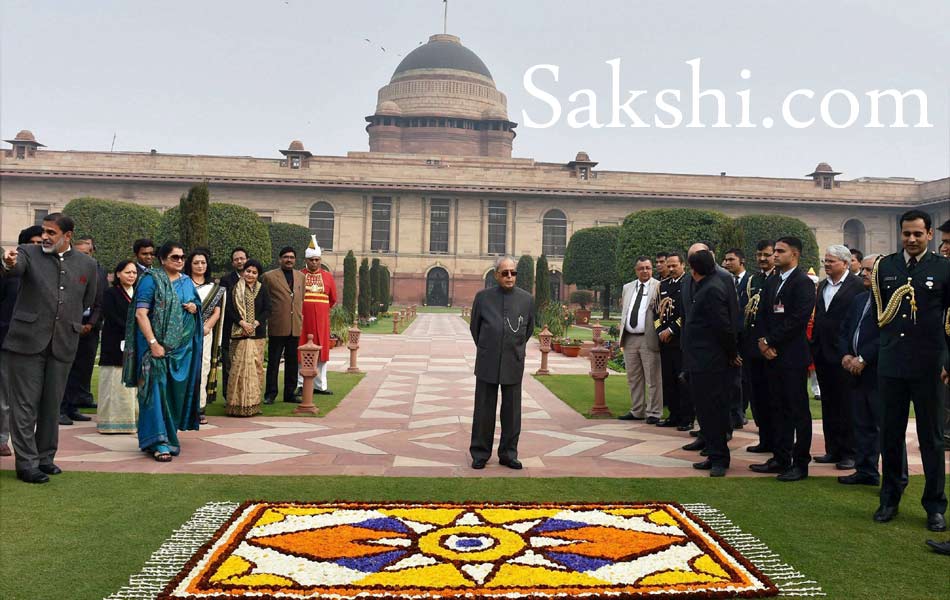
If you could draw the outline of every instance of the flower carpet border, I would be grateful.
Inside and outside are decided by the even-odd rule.
[[[719,511],[705,504],[681,505],[669,502],[552,503],[472,502],[284,502],[250,501],[243,503],[211,503],[204,506],[163,544],[137,576],[108,600],[202,600],[331,598],[341,600],[450,600],[466,598],[545,599],[707,598],[789,596],[824,596],[819,586],[785,563],[758,540],[740,530]]]

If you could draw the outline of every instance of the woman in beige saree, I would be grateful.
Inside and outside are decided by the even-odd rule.
[[[230,416],[251,416],[259,414],[265,380],[263,363],[266,337],[266,324],[270,311],[269,295],[259,280],[263,268],[258,261],[251,259],[245,265],[243,276],[233,287],[227,299],[227,313],[232,323],[230,349],[231,368],[229,374],[225,412]]]

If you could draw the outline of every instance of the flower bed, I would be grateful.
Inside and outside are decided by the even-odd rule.
[[[214,536],[191,557],[158,597],[162,599],[283,598],[393,599],[530,598],[678,598],[763,597],[777,595],[778,589],[764,574],[689,510],[674,503],[553,504],[431,503],[318,503],[247,502],[236,509]]]

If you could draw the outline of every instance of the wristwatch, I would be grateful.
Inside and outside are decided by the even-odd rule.
[[[148,345],[150,346],[156,343],[157,343],[157,339],[153,338],[152,339],[148,341]]]
[[[859,355],[857,358],[858,363],[863,364],[864,364],[865,361],[862,356]]]

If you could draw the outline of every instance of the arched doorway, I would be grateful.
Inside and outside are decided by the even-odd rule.
[[[865,247],[865,227],[861,221],[857,219],[850,219],[844,224],[843,231],[843,241],[846,246],[851,249],[857,249],[864,252],[868,250]]]
[[[449,299],[448,293],[449,289],[449,276],[446,270],[441,267],[435,267],[428,272],[426,280],[426,304],[429,306],[447,306]]]

